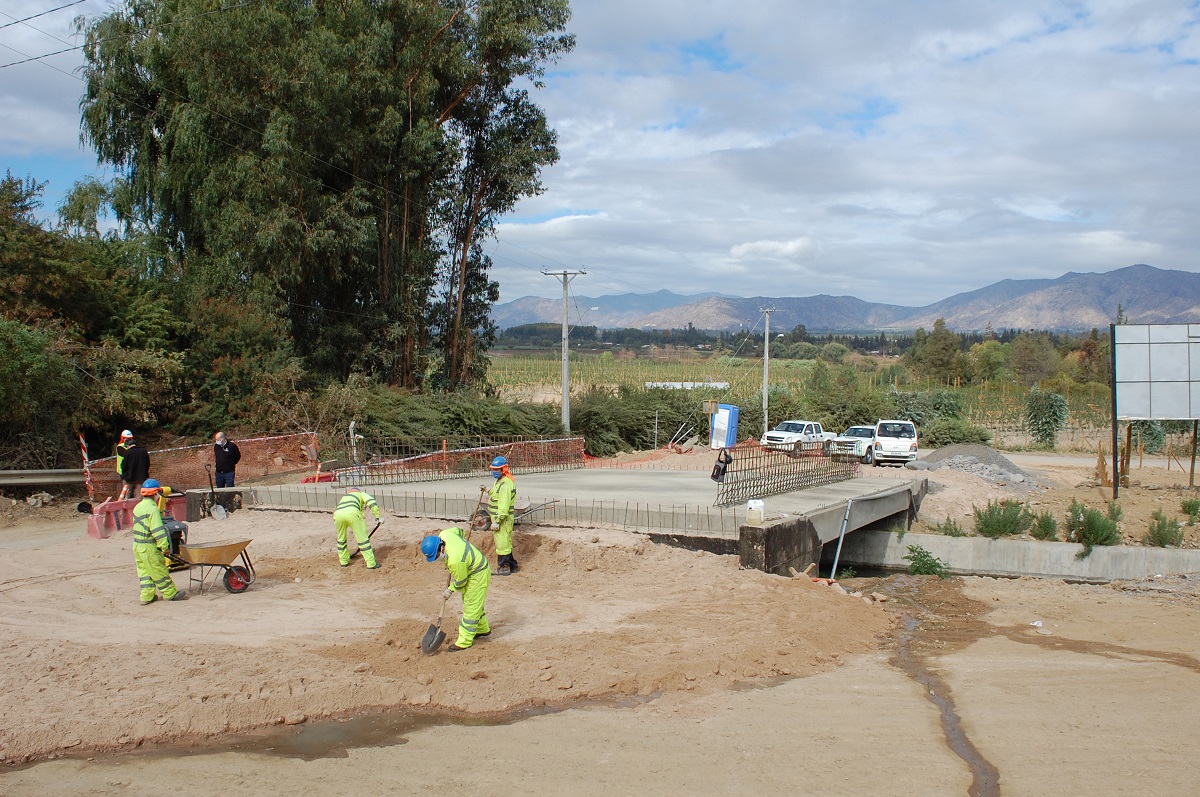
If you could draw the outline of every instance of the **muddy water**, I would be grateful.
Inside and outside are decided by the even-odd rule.
[[[989,627],[979,619],[983,612],[983,605],[965,598],[957,581],[940,583],[925,581],[920,590],[912,577],[898,576],[880,586],[884,592],[900,599],[905,607],[905,615],[898,632],[896,653],[890,662],[923,687],[926,697],[937,708],[947,747],[967,765],[972,775],[972,783],[968,792],[971,797],[997,797],[1000,793],[1000,772],[982,754],[966,733],[950,687],[931,665],[930,657],[960,650],[989,632]]]

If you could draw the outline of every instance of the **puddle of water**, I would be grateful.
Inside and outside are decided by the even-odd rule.
[[[159,759],[227,753],[257,754],[306,760],[347,757],[349,750],[404,745],[411,734],[426,729],[445,726],[492,726],[509,725],[529,718],[553,714],[573,709],[594,707],[631,708],[656,700],[662,693],[654,692],[649,695],[574,703],[568,706],[529,707],[518,711],[490,717],[465,717],[448,714],[417,714],[406,711],[377,712],[338,719],[320,720],[293,726],[274,726],[197,743],[159,745],[98,756],[94,754],[67,755],[61,757],[105,761],[131,756]],[[22,769],[42,762],[31,762],[13,769]]]

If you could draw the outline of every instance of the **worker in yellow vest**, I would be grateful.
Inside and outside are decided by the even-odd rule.
[[[378,569],[379,565],[376,560],[365,524],[365,512],[368,508],[373,512],[378,522],[383,524],[384,520],[374,497],[356,487],[349,487],[346,495],[339,500],[333,516],[336,530],[338,559],[342,567],[346,567],[350,564],[351,555],[348,549],[348,529],[352,529],[358,544],[358,548],[368,569]]]
[[[123,478],[122,468],[127,445],[133,438],[133,433],[129,430],[123,430],[118,443],[115,448],[115,461],[116,471],[119,477]],[[123,484],[118,500],[123,500],[129,496],[129,484]]]
[[[147,478],[140,489],[142,498],[133,510],[134,531],[133,551],[141,588],[140,599],[143,606],[157,601],[161,592],[162,599],[173,601],[187,600],[187,594],[178,591],[168,571],[165,556],[171,545],[156,500],[162,488],[156,480]]]
[[[515,483],[509,470],[507,458],[497,455],[489,466],[494,479],[494,485],[488,490],[489,497],[488,512],[490,516],[497,557],[497,575],[508,575],[519,571],[519,565],[513,556],[512,537],[515,520],[513,510],[516,497]]]
[[[464,538],[462,528],[452,527],[424,538],[420,549],[430,563],[443,558],[450,573],[450,582],[442,595],[445,600],[456,592],[461,592],[463,597],[463,612],[456,641],[448,647],[448,651],[458,651],[471,647],[476,638],[490,636],[491,629],[486,618],[485,603],[490,581],[490,567],[487,559],[481,551]]]

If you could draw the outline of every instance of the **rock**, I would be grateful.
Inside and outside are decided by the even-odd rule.
[[[297,577],[294,579],[294,583],[301,583],[302,581],[303,580],[299,577]]]
[[[573,681],[569,679],[568,680],[561,682],[557,685],[557,689],[562,690],[567,690],[573,688]]]
[[[552,665],[550,661],[546,660],[543,660],[538,662],[538,668],[543,670],[550,669]]]
[[[830,583],[830,588],[836,592],[842,595],[848,595],[847,591],[840,585],[836,583]]]
[[[905,463],[904,467],[907,469],[917,471],[927,471],[932,469],[932,467],[929,463],[919,460],[916,460]]]
[[[861,599],[865,604],[870,605],[874,605],[874,603],[869,597],[861,596]]]
[[[363,673],[367,672],[370,668],[369,664],[365,662],[361,662],[354,668],[354,672],[359,673]]]
[[[283,724],[291,726],[302,724],[307,721],[307,715],[302,713],[296,713],[285,716]]]
[[[852,597],[859,598],[863,597],[863,593],[857,590],[850,593],[851,598]]]
[[[488,676],[486,672],[481,670],[478,670],[470,673],[469,678],[472,680],[478,680],[487,679]]]
[[[431,684],[433,679],[431,675],[427,673],[419,673],[416,677],[417,682],[422,685],[427,685]]]
[[[72,748],[81,745],[82,742],[81,739],[75,738],[64,742],[62,746],[65,748]]]
[[[277,456],[272,460],[276,466],[282,466],[284,463],[284,458],[281,456]]]
[[[539,676],[539,680],[545,682],[549,681],[554,677],[554,673],[550,672],[546,672]]]
[[[594,535],[593,537],[592,535],[591,542],[594,543],[598,543],[600,539],[598,535]]]
[[[882,603],[886,602],[890,600],[890,596],[882,593],[876,592],[871,592],[871,598],[877,602]]]
[[[430,694],[424,693],[425,694],[414,695],[409,701],[411,705],[429,705],[432,699]]]
[[[537,707],[541,707],[545,706],[545,699],[540,697],[534,697],[531,702],[533,706]]]

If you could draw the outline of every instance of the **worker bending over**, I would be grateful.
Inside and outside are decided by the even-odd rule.
[[[451,578],[442,596],[446,600],[455,592],[461,592],[463,597],[463,613],[456,642],[447,647],[452,652],[471,647],[475,638],[489,636],[491,632],[485,613],[485,603],[490,581],[490,569],[488,561],[481,551],[464,538],[462,528],[453,527],[441,531],[438,535],[425,537],[421,544],[421,550],[429,563],[444,558]]]
[[[519,566],[512,554],[512,538],[514,522],[513,508],[516,496],[515,483],[509,470],[507,458],[498,455],[490,465],[491,472],[495,481],[489,492],[488,510],[491,520],[497,558],[497,575],[508,575],[519,571]]]
[[[368,569],[378,569],[378,565],[365,524],[365,511],[369,508],[381,525],[384,521],[375,499],[369,494],[356,487],[350,487],[345,495],[340,499],[333,515],[336,529],[338,557],[341,567],[346,567],[350,564],[351,555],[348,549],[348,538],[347,529],[352,528],[361,554]]]
[[[156,500],[162,488],[156,480],[147,478],[140,488],[142,498],[133,510],[134,531],[133,551],[141,588],[140,598],[142,605],[147,605],[159,599],[160,592],[163,599],[174,601],[187,600],[187,594],[178,591],[168,571],[164,554],[169,550],[170,542]]]

